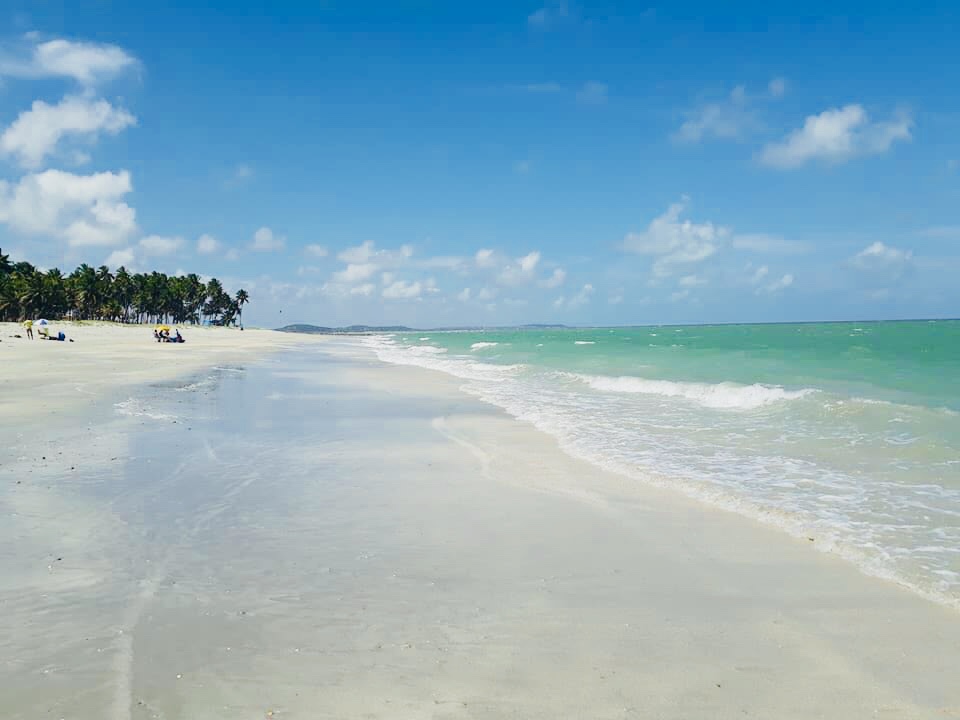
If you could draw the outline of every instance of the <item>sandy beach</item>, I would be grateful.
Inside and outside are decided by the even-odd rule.
[[[9,339],[14,326],[3,325],[0,342],[0,638],[0,716],[12,718],[357,718],[960,718],[960,617],[954,610],[925,600],[769,527],[606,471],[566,455],[551,437],[462,392],[456,379],[432,370],[384,364],[357,341],[218,329],[190,330],[184,347],[157,345],[146,328],[66,327],[75,344]]]

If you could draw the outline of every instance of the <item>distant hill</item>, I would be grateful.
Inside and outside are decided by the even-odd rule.
[[[555,329],[563,329],[568,326],[557,324],[529,324],[520,326],[486,327],[446,327],[426,329],[417,329],[404,326],[380,326],[354,325],[336,328],[306,324],[292,324],[277,329],[278,331],[314,334],[353,334],[391,332],[420,332],[457,330],[461,331],[466,330],[478,331],[487,330],[505,330],[528,329],[534,330]]]
[[[305,324],[293,324],[278,328],[278,331],[303,333],[312,334],[336,334],[386,332],[408,332],[413,329],[403,326],[378,326],[356,325],[335,328]]]

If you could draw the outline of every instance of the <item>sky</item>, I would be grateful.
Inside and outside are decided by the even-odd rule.
[[[251,294],[243,315],[248,324],[405,324],[419,327],[535,323],[593,325],[957,317],[960,310],[960,47],[960,5],[950,3],[604,2],[288,2],[123,3],[12,1],[0,8],[0,246],[15,259],[68,270],[81,262],[140,271],[195,272]]]

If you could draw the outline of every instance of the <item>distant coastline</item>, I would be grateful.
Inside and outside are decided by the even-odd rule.
[[[766,326],[789,325],[868,324],[929,322],[959,322],[960,318],[953,317],[941,318],[905,318],[864,320],[860,319],[834,320],[774,321],[748,322],[735,321],[727,322],[679,323],[649,323],[622,325],[579,325],[575,326],[547,323],[537,323],[514,325],[484,326],[459,326],[425,327],[353,325],[340,327],[330,327],[299,323],[287,325],[276,329],[281,332],[339,335],[365,335],[388,332],[435,332],[470,331],[474,332],[520,330],[572,330],[689,327],[716,327],[761,325]]]

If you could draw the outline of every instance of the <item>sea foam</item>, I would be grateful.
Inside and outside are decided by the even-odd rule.
[[[647,379],[633,376],[620,376],[616,377],[587,375],[574,376],[595,390],[606,392],[651,394],[666,397],[679,397],[691,400],[705,407],[718,409],[747,410],[754,409],[778,402],[800,399],[816,391],[808,388],[794,391],[790,391],[778,386],[771,386],[759,384],[741,385],[727,382],[714,384]]]

